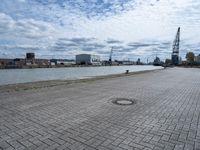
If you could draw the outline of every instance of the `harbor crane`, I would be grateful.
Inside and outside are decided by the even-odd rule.
[[[179,27],[177,32],[176,35],[175,39],[173,43],[172,56],[171,60],[173,65],[178,65],[179,63],[179,53],[180,39],[180,27]]]

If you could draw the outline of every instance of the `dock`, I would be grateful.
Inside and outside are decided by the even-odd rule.
[[[8,92],[0,92],[0,150],[22,149],[44,149],[48,150],[52,149],[63,150],[155,150],[186,150],[200,149],[200,70],[197,68],[178,68],[174,68],[166,69],[143,73],[102,79],[69,84],[63,84],[55,86]]]

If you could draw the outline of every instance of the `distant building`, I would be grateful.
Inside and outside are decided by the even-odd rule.
[[[85,54],[78,54],[80,55],[76,55],[76,64],[81,65],[101,65],[100,58],[101,57],[97,55]]]
[[[136,60],[136,65],[141,65],[141,62],[139,57],[137,61]]]
[[[26,63],[25,59],[21,58],[18,58],[14,59],[15,66],[20,68],[24,66]]]
[[[200,63],[200,54],[197,56],[195,56],[194,60],[196,63]]]
[[[111,66],[111,62],[107,60],[103,60],[102,62],[101,60],[101,65],[104,66]],[[119,65],[119,62],[115,62],[118,63]],[[113,66],[113,61],[112,64]]]
[[[26,53],[26,65],[29,66],[35,65],[35,53]]]
[[[35,59],[35,53],[26,53],[26,59]]]
[[[125,60],[123,62],[122,60],[122,65],[133,65],[135,63],[133,61]]]
[[[38,68],[43,67],[49,67],[49,60],[47,59],[35,59],[35,54],[33,53],[26,53],[26,57],[24,58],[7,59],[0,59],[0,68],[35,68],[40,67]]]
[[[182,59],[183,58],[179,57],[179,65],[183,64],[182,63]]]
[[[50,63],[52,66],[58,65],[62,65],[67,66],[75,65],[75,60],[61,59],[52,59],[51,58]]]
[[[47,59],[35,59],[34,61],[37,66],[38,64],[38,67],[42,67],[49,66],[50,65],[50,61]]]
[[[14,65],[15,67],[15,63],[13,59],[0,59],[0,68],[13,68]]]
[[[59,60],[58,59],[57,64],[62,65],[67,65],[65,66],[70,65],[68,66],[72,65],[75,65],[75,61],[73,60],[69,60],[65,59],[61,60],[63,59]]]
[[[179,63],[179,56],[177,55],[172,55],[171,61],[173,65],[178,65]]]

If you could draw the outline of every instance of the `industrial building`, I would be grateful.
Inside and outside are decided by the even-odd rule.
[[[26,53],[26,59],[25,57],[26,65],[34,65],[35,63],[35,53]]]
[[[35,57],[35,53],[26,53],[25,64],[28,66],[35,66],[40,67],[49,66],[50,64],[48,59],[36,59]]]
[[[61,59],[51,59],[50,62],[51,65],[54,66],[71,66],[75,65],[75,60]]]
[[[200,64],[200,53],[199,55],[194,57],[194,61],[199,64]]]
[[[26,53],[26,59],[35,59],[35,53]]]
[[[49,67],[50,64],[48,59],[37,59],[35,58],[35,54],[33,53],[26,53],[26,57],[24,58],[7,59],[0,59],[0,67],[1,69],[18,68],[36,68],[45,67]]]
[[[78,54],[80,55],[76,55],[76,64],[81,65],[101,65],[100,58],[101,57],[97,55],[85,54]]]

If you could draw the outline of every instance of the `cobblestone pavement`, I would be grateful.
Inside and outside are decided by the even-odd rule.
[[[200,126],[199,122],[200,110],[200,69],[194,69],[174,68],[124,77],[119,77],[69,85],[15,92],[7,93],[0,93],[0,150],[25,149],[49,149],[94,150],[125,150],[139,149],[146,150],[172,150],[170,149],[179,150],[185,149],[186,150],[200,149]],[[131,98],[136,100],[136,104],[127,106],[122,106],[111,103],[111,99],[120,97],[123,98]]]

